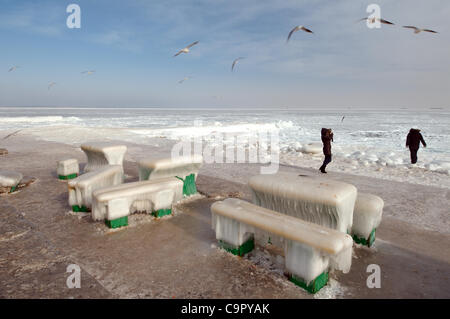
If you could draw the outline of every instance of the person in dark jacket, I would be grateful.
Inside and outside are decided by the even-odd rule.
[[[326,166],[332,161],[331,144],[333,140],[333,133],[331,129],[323,128],[322,127],[321,133],[321,137],[323,144],[323,152],[325,156],[324,162],[323,163],[319,170],[323,173],[327,173],[325,170]]]
[[[421,133],[419,129],[415,129],[411,128],[407,136],[406,145],[407,148],[408,146],[410,151],[411,157],[411,163],[414,164],[417,162],[417,153],[419,149],[420,145],[421,142],[424,147],[426,147],[426,144]]]

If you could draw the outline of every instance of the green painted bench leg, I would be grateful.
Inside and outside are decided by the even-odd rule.
[[[358,235],[353,235],[353,239],[355,243],[365,245],[369,247],[371,247],[373,244],[375,240],[376,236],[376,229],[374,228],[368,238],[363,238],[356,236]]]
[[[9,193],[13,193],[13,192],[17,191],[18,185],[11,187],[10,191],[9,192]]]
[[[181,177],[175,176],[175,177],[183,181],[183,195],[188,196],[193,195],[191,194],[196,194],[197,192],[195,181],[195,174],[191,174],[187,176],[186,175],[185,179],[179,178]]]
[[[61,180],[66,180],[73,179],[79,176],[77,175],[79,174],[74,173],[76,174],[71,174],[66,176],[62,175],[58,175],[58,178]]]
[[[289,276],[289,280],[298,286],[313,294],[317,293],[319,290],[327,284],[329,277],[329,276],[328,272],[324,272],[317,277],[308,285],[306,284],[304,280],[294,275]]]
[[[218,241],[220,248],[221,248],[235,255],[239,256],[243,256],[253,250],[255,246],[253,237],[252,237],[242,244],[243,245],[237,246],[231,245],[221,240]]]
[[[87,212],[91,211],[87,208],[88,207],[75,205],[73,206],[72,207],[72,211],[75,212]]]
[[[126,226],[128,226],[128,216],[126,216],[113,220],[105,220],[105,224],[110,228],[118,228]]]
[[[157,218],[163,217],[164,216],[169,215],[173,212],[172,211],[171,209],[160,209],[162,210],[158,210],[154,212],[152,212],[152,215],[156,217]]]

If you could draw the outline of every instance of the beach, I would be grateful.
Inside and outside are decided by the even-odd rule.
[[[16,193],[0,197],[1,224],[0,245],[0,297],[5,298],[450,298],[450,250],[447,244],[450,240],[449,225],[450,190],[447,185],[425,185],[332,171],[331,166],[328,174],[318,178],[339,180],[355,185],[359,191],[372,193],[381,197],[385,203],[381,225],[377,230],[377,238],[373,248],[354,245],[352,267],[349,274],[332,273],[329,284],[315,295],[311,295],[287,280],[282,271],[282,257],[277,247],[261,246],[243,258],[234,256],[218,249],[211,223],[210,204],[230,196],[250,200],[250,191],[246,184],[249,177],[259,174],[260,164],[205,164],[200,171],[197,182],[199,193],[176,204],[173,215],[156,220],[147,215],[135,214],[130,217],[130,226],[116,230],[110,230],[102,223],[92,221],[89,214],[72,213],[67,201],[67,183],[56,179],[56,162],[64,158],[77,158],[83,168],[86,158],[79,145],[45,140],[25,131],[2,141],[1,147],[8,149],[8,154],[0,157],[1,169],[20,171],[25,176],[36,177],[36,182]],[[142,144],[127,142],[128,150],[124,165],[127,182],[138,180],[137,159],[169,156],[172,142],[165,138],[153,137],[151,143]],[[68,289],[66,267],[70,264],[78,264],[82,270],[81,289]],[[367,288],[367,267],[372,263],[381,267],[381,288]],[[317,168],[281,164],[279,170],[284,173],[318,175]],[[78,128],[78,139],[99,139],[89,129]],[[114,142],[114,136],[107,141]]]

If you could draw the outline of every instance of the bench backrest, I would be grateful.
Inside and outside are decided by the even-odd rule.
[[[139,161],[139,180],[147,180],[156,179],[175,176],[183,178],[191,174],[197,175],[198,172],[203,163],[203,159],[201,155],[196,155],[192,156],[188,156],[173,158],[175,159],[169,158],[161,159],[149,161]]]

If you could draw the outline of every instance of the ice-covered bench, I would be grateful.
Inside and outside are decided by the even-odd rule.
[[[87,164],[84,169],[84,172],[89,172],[108,165],[123,165],[123,161],[127,148],[125,145],[116,145],[108,143],[88,143],[81,145],[81,148],[85,153],[87,157]]]
[[[66,180],[76,178],[79,174],[79,165],[77,159],[66,159],[57,162],[57,172],[58,178],[62,180]]]
[[[375,240],[375,232],[381,221],[384,204],[384,201],[379,197],[375,195],[363,193],[358,193],[354,209],[352,231],[352,235],[355,242],[364,245],[371,246]]]
[[[212,226],[216,233],[216,238],[221,246],[227,250],[237,255],[242,255],[252,250],[254,246],[254,234],[258,231],[265,231],[284,239],[285,267],[291,281],[311,292],[315,293],[328,282],[328,270],[333,269],[342,270],[345,274],[350,270],[353,240],[350,236],[341,232],[312,223],[249,203],[239,199],[230,198],[220,202],[216,202],[211,206],[212,218]]]
[[[259,175],[250,178],[249,185],[252,191],[253,203],[266,208],[340,231],[346,233],[351,233],[354,206],[357,195],[357,190],[355,186],[341,182],[321,179],[310,176],[299,176],[296,174],[277,174],[275,175]]]
[[[92,205],[92,194],[95,190],[106,187],[121,184],[123,183],[123,168],[119,165],[110,165],[82,175],[68,182],[69,198],[69,204],[75,213],[81,211],[85,212],[89,211]]]
[[[0,170],[0,192],[10,193],[14,192],[19,184],[23,177],[24,176],[20,173],[12,171]]]
[[[192,156],[186,156],[182,157],[161,159],[149,161],[139,161],[139,180],[151,180],[168,177],[176,177],[182,180],[184,184],[183,187],[183,194],[188,196],[197,193],[197,190],[195,182],[199,171],[202,165],[203,159],[201,155],[196,155]]]
[[[104,188],[98,190],[93,193],[92,218],[95,220],[105,220],[110,229],[128,225],[128,215],[137,212],[146,212],[151,213],[157,217],[161,217],[165,215],[171,214],[172,204],[183,198],[183,182],[175,177],[169,177],[156,180],[152,180],[121,184],[121,185]]]

